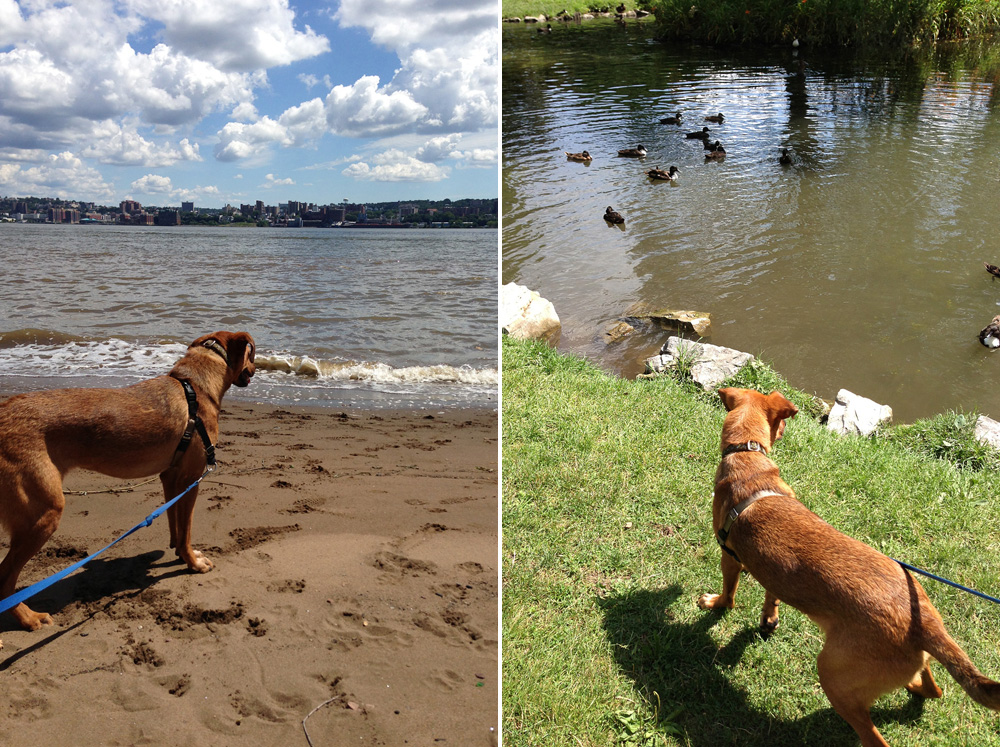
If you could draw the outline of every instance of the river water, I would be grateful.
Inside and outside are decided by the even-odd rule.
[[[560,349],[592,359],[609,371],[632,377],[665,340],[665,333],[641,332],[619,344],[606,345],[602,332],[636,302],[712,313],[712,329],[706,341],[760,355],[796,386],[831,400],[841,387],[891,406],[899,423],[949,410],[977,410],[1000,420],[1000,355],[980,346],[976,335],[1000,310],[1000,285],[983,268],[984,261],[1000,265],[1000,124],[997,49],[954,48],[913,60],[887,62],[784,48],[727,51],[656,42],[652,24],[599,21],[554,25],[553,34],[503,25],[503,185],[502,281],[525,284],[553,302],[563,322]],[[707,163],[700,143],[683,136],[705,126],[726,146],[726,160]],[[650,182],[644,171],[675,165],[682,171],[676,183]],[[625,229],[608,225],[601,217],[609,204],[626,217]],[[616,151],[642,143],[649,152],[645,159],[618,158]],[[590,165],[568,161],[562,153],[587,150],[594,156]],[[684,118],[680,127],[658,123],[679,110]],[[791,167],[777,163],[783,146],[794,155]],[[721,126],[702,121],[706,114],[725,113]]]
[[[445,230],[172,228],[5,224],[0,225],[0,393],[73,386],[118,386],[166,373],[194,338],[222,329],[250,331],[256,341],[258,374],[248,389],[232,389],[228,396],[254,401],[334,407],[385,408],[496,407],[498,382],[496,230],[449,229]]]

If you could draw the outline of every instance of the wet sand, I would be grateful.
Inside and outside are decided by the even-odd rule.
[[[0,616],[0,671],[6,696],[0,710],[0,743],[48,742],[79,745],[433,745],[495,745],[498,722],[498,431],[496,411],[347,412],[226,403],[222,417],[217,470],[203,481],[195,511],[194,544],[216,564],[208,574],[192,574],[169,549],[165,515],[29,601],[30,607],[52,613],[56,624],[33,633],[17,630],[10,615]],[[158,480],[129,483],[78,471],[66,478],[67,504],[59,530],[22,573],[21,586],[35,582],[98,549],[146,517],[162,499]]]

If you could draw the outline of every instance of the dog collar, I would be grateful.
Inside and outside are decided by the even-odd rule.
[[[731,444],[724,449],[722,455],[724,457],[737,452],[758,452],[766,455],[766,451],[761,443],[756,441],[750,441],[743,443],[737,443]]]
[[[718,531],[716,537],[718,543],[723,550],[734,558],[737,562],[741,562],[736,553],[725,544],[731,532],[733,526],[742,513],[754,503],[762,498],[776,496],[781,496],[784,494],[768,490],[762,490],[755,493],[732,508],[728,513],[722,527]]]
[[[213,338],[202,343],[202,346],[211,350],[217,354],[228,364],[228,356],[226,350],[218,341]]]

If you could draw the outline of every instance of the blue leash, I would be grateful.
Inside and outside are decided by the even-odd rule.
[[[0,602],[0,615],[46,588],[58,582],[141,528],[149,526],[157,518],[200,483],[215,467],[209,466],[199,478],[179,494],[159,507],[141,522],[126,532],[102,549],[58,572],[24,589],[13,594]]]
[[[967,592],[997,604],[1000,604],[1000,599],[988,595],[944,578],[901,561],[892,559],[904,568]]]

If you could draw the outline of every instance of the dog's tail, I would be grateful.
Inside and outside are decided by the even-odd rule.
[[[975,702],[994,710],[1000,710],[1000,683],[990,679],[980,672],[962,648],[953,640],[944,627],[943,623],[938,616],[933,615],[924,628],[923,649],[943,665],[952,676]]]

